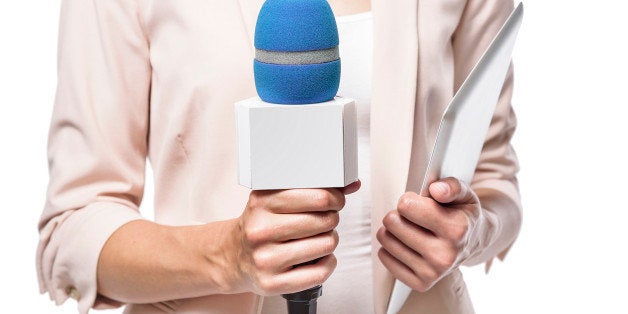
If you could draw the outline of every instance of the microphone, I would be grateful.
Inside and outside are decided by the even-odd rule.
[[[255,55],[254,68],[256,89],[261,99],[267,102],[278,104],[309,104],[325,102],[333,99],[338,90],[340,79],[339,39],[336,21],[330,6],[326,0],[266,0],[259,13],[255,31]]]
[[[256,190],[300,188],[342,187],[358,180],[357,141],[357,116],[355,103],[352,99],[335,97],[339,87],[341,67],[337,26],[333,12],[326,0],[266,0],[259,13],[255,31],[254,45],[255,49],[254,72],[256,89],[258,96],[235,103],[239,184]],[[288,313],[316,314],[317,298],[323,294],[321,285],[303,291],[282,295],[287,301]]]

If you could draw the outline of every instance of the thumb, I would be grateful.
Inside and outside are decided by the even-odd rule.
[[[464,182],[452,177],[447,177],[449,178],[441,179],[429,185],[429,192],[433,199],[442,204],[460,204],[477,203],[477,197],[474,191]]]
[[[361,186],[361,181],[359,180],[350,184],[345,187],[341,188],[341,191],[346,195],[351,194],[359,190]]]

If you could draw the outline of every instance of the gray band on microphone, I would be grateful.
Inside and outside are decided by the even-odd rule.
[[[255,55],[255,59],[260,62],[272,64],[313,64],[331,62],[339,59],[339,51],[338,46],[327,49],[308,51],[285,52],[283,51],[271,51],[259,49],[256,49]]]

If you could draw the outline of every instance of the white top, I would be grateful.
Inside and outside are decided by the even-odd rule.
[[[345,207],[340,213],[340,222],[337,228],[340,240],[339,244],[335,252],[338,262],[337,268],[323,286],[323,296],[318,299],[318,314],[330,313],[365,314],[374,312],[373,297],[373,281],[371,255],[371,210],[370,187],[370,117],[372,62],[372,18],[371,11],[359,14],[336,17],[340,39],[341,77],[338,95],[355,99],[358,113],[358,169],[362,187],[358,192],[348,195]],[[287,313],[285,300],[281,296],[265,297],[262,309],[263,314]]]

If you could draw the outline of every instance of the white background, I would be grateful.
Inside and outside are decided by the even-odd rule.
[[[626,304],[628,277],[626,247],[628,236],[628,154],[627,149],[628,121],[627,80],[628,66],[628,5],[626,1],[529,0],[515,56],[516,89],[513,103],[519,119],[519,128],[514,141],[521,163],[520,181],[524,205],[524,224],[519,238],[504,263],[496,263],[489,274],[484,275],[482,266],[464,270],[477,313],[627,313]],[[35,271],[35,250],[38,237],[36,224],[43,206],[47,181],[46,140],[56,81],[56,42],[60,1],[0,1],[0,198],[1,202],[0,237],[0,313],[75,313],[75,304],[72,300],[56,308],[46,295],[39,295]],[[150,217],[150,193],[143,212]]]

